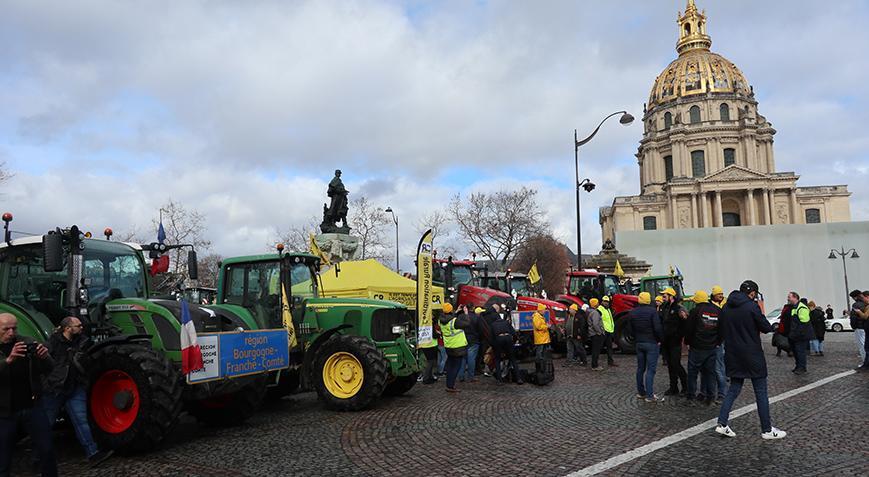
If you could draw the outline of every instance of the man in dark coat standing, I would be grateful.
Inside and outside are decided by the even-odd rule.
[[[716,432],[727,437],[735,437],[736,433],[729,427],[729,417],[733,404],[741,392],[745,379],[750,379],[754,390],[763,439],[780,439],[785,437],[787,433],[771,426],[767,384],[767,367],[761,343],[760,333],[768,333],[773,331],[756,301],[759,293],[758,285],[749,279],[741,284],[739,290],[731,293],[721,314],[720,327],[727,352],[725,356],[726,372],[731,381],[720,411]]]

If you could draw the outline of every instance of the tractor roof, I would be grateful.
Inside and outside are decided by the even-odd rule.
[[[472,260],[451,260],[453,261],[451,263],[455,266],[472,266],[472,267],[476,265],[476,262]],[[437,263],[447,263],[447,259],[435,259],[434,261]]]
[[[314,259],[319,260],[319,257],[308,253],[295,252],[281,254],[275,253],[232,257],[224,259],[221,263],[225,264],[259,262],[269,262],[277,260],[282,256],[285,257],[298,257],[306,259]]]

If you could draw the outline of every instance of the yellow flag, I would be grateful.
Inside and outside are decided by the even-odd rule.
[[[318,256],[321,260],[321,266],[327,266],[331,265],[328,256],[322,252],[322,251],[316,243],[314,234],[310,234],[309,247],[312,254]]]
[[[289,344],[290,349],[295,348],[298,343],[293,321],[287,296],[285,287],[281,286],[282,294],[282,322],[287,331]]]
[[[622,268],[618,259],[617,258],[615,265],[615,267],[614,274],[620,278],[624,277],[624,272]]]
[[[532,266],[527,275],[529,280],[531,284],[535,284],[540,281],[541,277],[540,276],[535,262]]]
[[[417,301],[416,305],[418,318],[418,345],[429,344],[433,339],[433,317],[432,302],[433,286],[432,282],[433,278],[432,241],[433,237],[431,228],[421,237],[418,247],[417,258]]]

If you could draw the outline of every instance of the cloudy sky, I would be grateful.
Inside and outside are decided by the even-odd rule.
[[[556,1],[162,1],[147,2],[22,0],[4,2],[0,23],[0,157],[15,176],[0,187],[0,205],[16,214],[15,229],[39,234],[55,226],[76,223],[90,229],[147,230],[160,205],[171,198],[207,215],[213,250],[226,256],[261,251],[277,228],[304,223],[320,212],[332,170],[342,168],[348,189],[398,213],[402,228],[401,252],[407,264],[418,239],[413,223],[430,209],[444,207],[453,193],[528,185],[536,187],[557,236],[574,244],[572,129],[588,134],[607,113],[626,108],[639,117],[655,76],[675,57],[676,12],[684,7],[684,0]],[[866,86],[869,4],[859,0],[807,1],[697,0],[707,12],[714,50],[738,64],[752,84],[764,114],[778,131],[775,142],[777,169],[801,174],[800,185],[850,184],[852,218],[869,220],[869,90]],[[625,128],[613,120],[581,152],[581,174],[599,184],[593,194],[583,194],[584,252],[596,252],[601,244],[596,208],[610,204],[614,196],[638,194],[638,172],[634,155],[643,130],[640,121]]]

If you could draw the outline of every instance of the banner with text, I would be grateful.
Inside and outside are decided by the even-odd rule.
[[[424,233],[419,242],[417,254],[417,299],[416,306],[419,324],[418,345],[430,343],[433,338],[433,330],[432,326],[433,314],[432,305],[433,283],[433,278],[432,241],[433,237],[432,230],[430,229]]]
[[[220,379],[233,378],[272,371],[289,367],[289,357],[288,334],[286,329],[274,330],[244,331],[239,332],[199,334],[197,338],[202,352],[204,368],[188,374],[188,383],[197,383]]]

